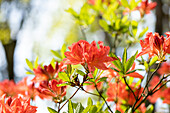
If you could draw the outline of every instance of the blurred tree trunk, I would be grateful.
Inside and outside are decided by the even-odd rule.
[[[12,41],[12,42],[5,45],[4,46],[4,50],[5,48],[6,55],[8,66],[8,75],[10,80],[13,79],[14,79],[14,73],[13,66],[14,68],[13,64],[14,60],[13,61],[14,56],[14,52],[16,44],[16,41]]]
[[[154,0],[152,1],[157,2],[156,11],[156,25],[155,32],[158,32],[159,34],[163,34],[163,19],[164,15],[162,10],[162,6],[163,6],[162,0]]]

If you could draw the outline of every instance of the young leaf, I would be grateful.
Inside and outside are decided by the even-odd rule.
[[[103,77],[101,78],[96,82],[98,83],[104,81],[106,81],[107,77]]]
[[[93,104],[93,102],[91,98],[89,97],[88,99],[87,106],[92,106]]]
[[[136,59],[136,56],[138,52],[138,50],[135,54],[135,55],[134,55],[129,59],[128,60],[126,63],[125,68],[125,72],[126,72],[131,68],[133,64],[135,59]]]
[[[121,0],[122,5],[125,7],[129,7],[128,1],[126,0]]]
[[[59,113],[57,111],[49,107],[47,107],[48,111],[51,113]]]
[[[69,100],[68,107],[68,113],[74,113],[73,106],[71,100]]]
[[[104,20],[99,20],[99,23],[102,28],[106,31],[109,31],[109,27],[106,21]]]
[[[76,73],[82,76],[86,75],[85,74],[84,72],[78,69],[76,69]]]
[[[55,59],[53,58],[50,63],[55,70]]]
[[[118,59],[112,62],[118,69],[122,70],[122,65],[119,58],[114,54],[112,53],[109,55],[112,57],[114,57]]]
[[[31,62],[27,59],[26,58],[26,62],[28,66],[31,70],[33,70],[33,66],[32,62]]]
[[[122,113],[119,111],[117,109],[115,113]]]
[[[125,47],[124,50],[124,51],[122,59],[122,63],[123,67],[127,67],[124,65],[126,64],[127,56],[127,51]],[[126,70],[125,69],[125,71],[126,71]],[[125,73],[125,72],[124,71],[124,73]]]
[[[83,113],[81,112],[85,109],[84,108],[81,103],[78,103],[78,104],[75,110],[75,113]]]
[[[89,113],[96,113],[97,109],[98,108],[94,105],[92,105],[89,111]]]
[[[139,35],[138,37],[140,38],[143,37],[144,34],[148,31],[148,27],[147,27],[144,29],[143,30]]]
[[[70,79],[67,75],[67,74],[63,72],[59,72],[61,73],[58,73],[59,78],[63,80],[64,81],[70,81]]]
[[[63,83],[61,84],[57,84],[58,87],[67,86],[69,84],[67,83]]]
[[[34,68],[37,68],[38,66],[38,57],[37,57],[34,63]]]
[[[111,69],[117,72],[121,72],[116,69],[112,67],[110,67]]]
[[[52,54],[57,57],[57,58],[61,60],[62,58],[62,57],[59,53],[59,52],[52,50],[51,49]]]
[[[63,60],[65,57],[64,53],[66,52],[66,44],[63,44],[62,48],[61,49],[61,56]]]
[[[152,112],[154,109],[153,105],[151,104],[147,107],[146,112],[147,113],[152,113]]]
[[[149,63],[149,66],[151,66],[158,60],[158,56],[154,56],[156,57],[153,57]]]

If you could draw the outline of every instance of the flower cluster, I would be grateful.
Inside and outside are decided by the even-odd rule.
[[[98,44],[99,44],[99,48],[98,48],[96,43],[94,40],[90,45],[87,41],[81,40],[76,43],[72,44],[72,46],[68,47],[70,51],[65,52],[65,56],[68,57],[64,59],[65,63],[68,64],[74,64],[72,65],[80,64],[84,66],[84,67],[89,69],[90,72],[95,70],[95,67],[99,69],[105,70],[109,68],[107,68],[105,63],[110,62],[116,60],[116,58],[108,56],[110,50],[109,46],[103,46],[103,42],[99,41]],[[87,64],[87,68],[86,66]]]
[[[148,32],[146,35],[146,39],[145,37],[144,42],[142,39],[140,42],[142,48],[142,52],[139,53],[137,57],[141,56],[145,54],[149,54],[149,57],[151,57],[155,55],[159,56],[158,57],[158,60],[163,61],[165,58],[165,56],[167,53],[170,54],[170,32],[164,33],[168,36],[165,36],[167,37],[161,36],[157,33],[152,34],[152,32]]]
[[[14,98],[9,97],[5,100],[6,95],[5,94],[1,97],[0,102],[0,112],[3,113],[36,113],[37,109],[36,111],[37,107],[35,106],[30,105],[30,100],[29,98],[25,98],[21,96],[18,96]]]

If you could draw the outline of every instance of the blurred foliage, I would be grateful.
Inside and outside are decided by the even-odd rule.
[[[0,22],[0,42],[1,40],[2,44],[4,44],[4,45],[9,43],[10,41],[10,30],[9,26],[7,22]]]

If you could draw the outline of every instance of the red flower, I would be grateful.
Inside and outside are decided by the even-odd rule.
[[[164,62],[161,66],[158,71],[158,73],[162,75],[165,74],[170,74],[170,62]]]
[[[146,0],[141,2],[141,6],[137,7],[136,10],[137,8],[140,12],[142,18],[144,15],[145,14],[149,14],[150,12],[150,10],[152,10],[156,7],[157,3],[156,2],[152,2],[148,3],[148,0]]]
[[[57,86],[58,84],[62,84],[63,83],[62,80],[56,80],[54,79],[52,80],[48,82],[49,81],[44,81],[40,83],[39,87],[37,89],[40,93],[45,94],[43,95],[54,97],[58,99],[57,102],[59,100],[60,101],[62,97],[66,95],[66,86]]]
[[[145,54],[149,54],[149,57],[151,57],[155,55],[159,56],[158,57],[158,60],[164,60],[165,58],[165,56],[167,53],[170,54],[170,36],[167,34],[170,32],[164,33],[168,36],[167,37],[159,36],[159,34],[157,33],[151,34],[153,33],[149,32],[146,35],[146,37],[143,42],[143,40],[140,40],[140,43],[142,48],[142,52],[140,52],[137,56],[137,57],[141,56]]]
[[[68,57],[64,59],[65,63],[68,64],[74,64],[72,65],[80,64],[84,66],[88,65],[88,68],[90,72],[95,70],[95,67],[99,69],[105,70],[108,69],[105,64],[107,62],[113,61],[117,59],[113,57],[110,57],[108,56],[110,48],[107,46],[103,46],[103,42],[99,41],[98,44],[99,44],[99,48],[98,48],[96,43],[94,40],[90,45],[87,41],[83,40],[81,40],[76,43],[72,44],[73,45],[69,47],[69,49],[70,51],[65,52],[65,56]]]
[[[170,104],[170,88],[165,89],[162,93],[163,103],[165,103]]]
[[[5,80],[1,82],[0,83],[0,96],[4,95],[2,94],[7,94],[9,96],[16,96],[18,93],[18,89],[17,91],[16,85],[13,80],[6,80],[8,79]]]
[[[36,111],[37,107],[35,106],[30,105],[30,99],[28,98],[26,99],[20,96],[17,97],[12,99],[13,98],[9,97],[6,99],[6,103],[5,100],[6,95],[3,95],[0,100],[0,112],[3,113],[36,113],[37,109]]]
[[[56,77],[58,72],[63,70],[63,67],[64,65],[62,61],[59,65],[58,63],[57,61],[54,69],[50,63],[47,67],[45,64],[44,69],[41,68],[41,66],[38,66],[36,70],[35,68],[33,69],[35,76],[32,81],[35,82],[41,82],[42,81],[51,79]]]

